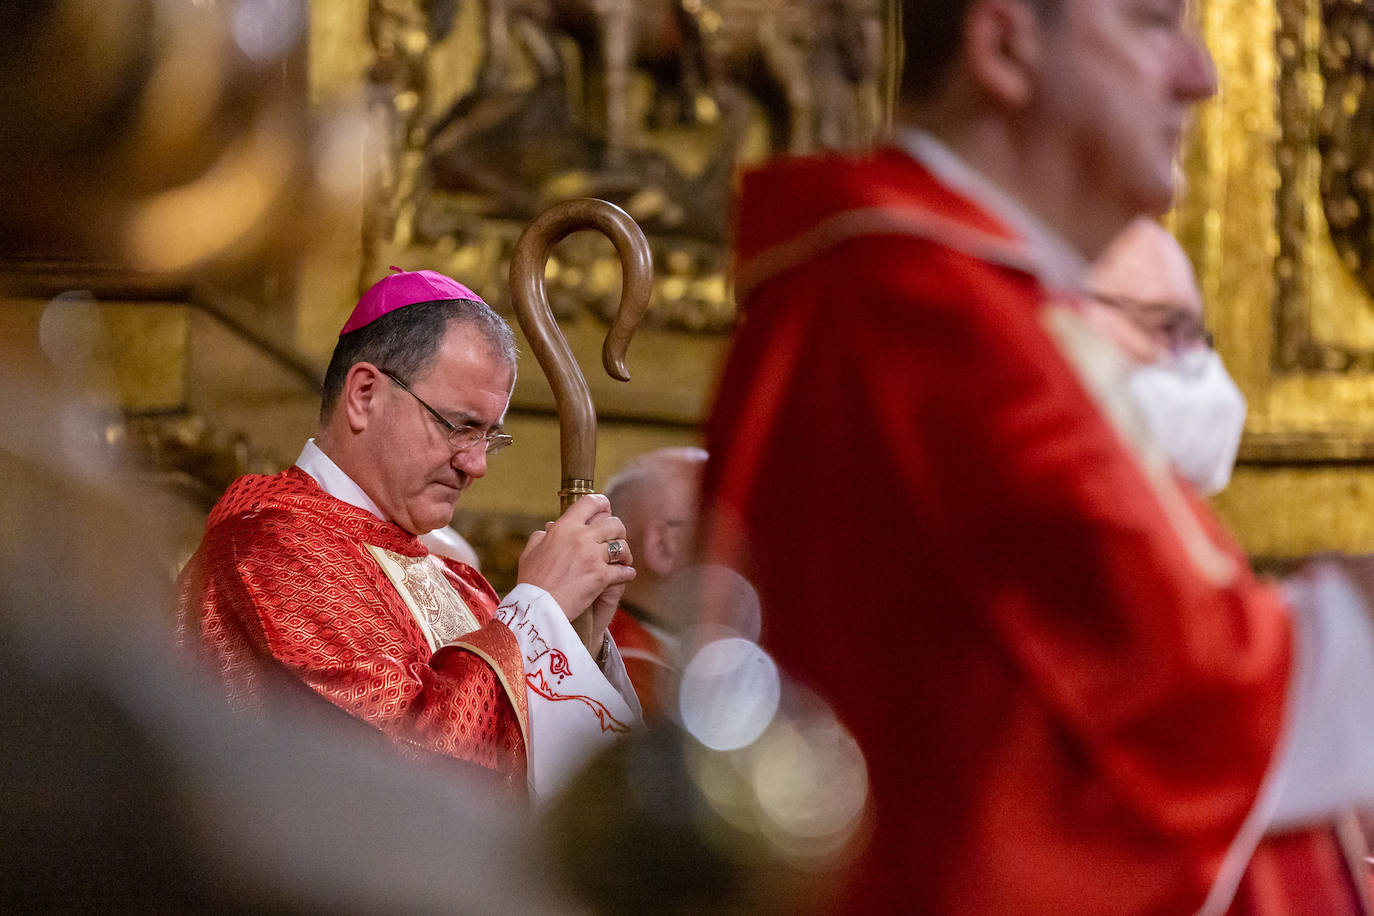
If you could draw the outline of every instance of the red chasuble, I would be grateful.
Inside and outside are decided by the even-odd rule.
[[[410,561],[429,556],[415,535],[327,494],[303,471],[293,468],[274,476],[246,476],[236,481],[211,512],[203,542],[180,579],[182,638],[199,643],[238,705],[252,707],[262,702],[261,677],[282,670],[342,710],[380,730],[405,749],[451,756],[502,773],[518,793],[524,794],[527,705],[521,655],[512,631],[492,619],[498,597],[479,573],[456,561],[441,560],[443,583],[429,560],[420,569]],[[418,620],[439,590],[451,602],[448,585],[457,593],[470,624],[453,633],[436,652],[429,644],[439,626]],[[411,609],[384,567],[382,559],[415,578],[406,591],[422,610]]]
[[[876,828],[843,899],[845,911],[950,914],[1184,914],[1197,912],[1218,884],[1223,908],[1263,824],[1247,823],[1281,734],[1290,667],[1291,626],[1277,590],[1256,580],[1231,540],[1131,424],[1116,354],[1038,281],[1012,232],[901,152],[885,151],[863,161],[829,158],[779,162],[744,178],[735,258],[743,318],[708,429],[707,505],[713,509],[712,556],[744,564],[764,603],[764,644],[788,671],[828,699],[860,742],[870,769]]]
[[[659,639],[622,607],[617,609],[607,629],[620,652],[628,675],[638,697],[645,719],[661,713],[660,679],[676,669]]]

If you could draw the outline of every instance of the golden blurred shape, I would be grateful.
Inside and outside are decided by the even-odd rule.
[[[264,230],[263,223],[274,203],[284,194],[292,168],[292,143],[274,128],[260,123],[257,131],[238,138],[203,176],[192,182],[154,196],[136,209],[127,223],[126,244],[129,257],[140,269],[170,273],[183,271],[253,240]]]
[[[149,173],[172,173],[186,166],[187,157],[201,146],[214,118],[218,115],[228,75],[227,49],[223,31],[202,17],[181,16],[183,23],[175,42],[170,42],[165,56],[158,60],[140,101],[136,127],[131,139]]]
[[[827,860],[838,854],[851,839],[864,811],[868,794],[867,775],[863,755],[854,739],[833,718],[778,723],[763,736],[751,755],[752,781],[759,805],[772,829],[766,830],[774,842],[799,860]]]

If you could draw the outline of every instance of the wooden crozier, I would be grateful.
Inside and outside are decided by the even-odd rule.
[[[603,344],[603,364],[610,377],[627,382],[630,377],[624,361],[628,345],[649,304],[652,287],[652,262],[647,240],[637,224],[621,208],[600,199],[580,198],[563,201],[548,208],[527,227],[515,245],[510,268],[511,295],[517,320],[551,386],[559,416],[561,459],[560,513],[580,497],[593,492],[597,421],[587,382],[552,314],[545,287],[545,265],[555,244],[576,230],[592,229],[602,232],[614,243],[622,264],[622,289],[617,311]],[[584,615],[573,622],[584,640],[589,637],[590,615]]]
[[[612,239],[622,263],[622,289],[618,309],[603,344],[603,364],[609,375],[623,382],[630,378],[624,359],[630,340],[648,306],[652,285],[652,264],[647,240],[635,222],[621,208],[600,199],[580,198],[563,201],[548,208],[527,227],[516,243],[510,267],[511,294],[518,322],[553,390],[560,423],[561,467],[560,511],[565,511],[578,497],[593,492],[597,421],[587,382],[552,314],[545,288],[545,266],[553,247],[570,233],[583,229],[596,229]]]

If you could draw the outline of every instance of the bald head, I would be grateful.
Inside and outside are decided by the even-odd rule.
[[[1202,303],[1192,264],[1175,238],[1152,218],[1138,217],[1116,236],[1090,270],[1085,286],[1089,297],[1090,317],[1096,326],[1119,344],[1127,353],[1143,363],[1156,362],[1170,351],[1170,333],[1182,324],[1201,327]]]
[[[1138,216],[1109,245],[1090,271],[1089,288],[1105,295],[1132,298],[1150,302],[1167,302],[1198,314],[1202,311],[1201,295],[1196,283],[1193,266],[1174,236],[1153,219]]]
[[[641,599],[688,560],[694,539],[699,487],[707,455],[703,449],[680,447],[659,449],[636,457],[608,481],[605,491],[614,512],[625,524],[639,574],[625,594],[633,600],[631,589],[640,593]]]

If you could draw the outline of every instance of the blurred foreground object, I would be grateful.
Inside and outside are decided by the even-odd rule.
[[[298,249],[307,230],[328,217],[332,187],[311,165],[312,124],[307,104],[304,45],[309,10],[303,0],[247,0],[231,5],[187,3],[176,0],[45,0],[5,5],[0,14],[0,184],[5,219],[0,220],[0,255],[7,261],[101,264],[153,276],[172,275],[229,258],[243,262],[248,254]]]
[[[790,914],[816,911],[836,905],[837,879],[868,838],[869,798],[865,761],[856,741],[823,703],[786,680],[768,655],[750,640],[722,633],[692,654],[683,674],[673,718],[655,717],[646,733],[616,745],[583,772],[547,816],[558,872],[599,914],[686,913]]]
[[[260,435],[250,447],[240,429],[266,414],[274,427],[288,428],[302,412],[302,394],[318,388],[318,368],[296,351],[298,325],[309,316],[299,306],[300,262],[327,231],[350,225],[347,214],[360,209],[365,170],[359,167],[367,123],[344,112],[311,111],[307,81],[308,5],[302,0],[244,0],[228,4],[173,0],[38,0],[0,8],[0,309],[0,335],[20,349],[38,310],[46,323],[58,299],[81,297],[99,314],[87,324],[104,326],[98,356],[105,375],[94,384],[109,413],[104,436],[126,440],[142,453],[143,464],[196,503],[207,506],[238,473],[280,466],[275,443]]]
[[[559,905],[533,865],[541,859],[524,824],[487,798],[461,791],[450,772],[409,765],[354,733],[343,716],[334,721],[287,693],[280,696],[281,716],[272,724],[233,717],[171,641],[167,624],[164,499],[121,474],[120,450],[101,440],[100,413],[51,382],[36,386],[34,366],[0,364],[0,379],[9,395],[0,406],[0,668],[0,769],[4,781],[0,799],[1,909],[10,912],[241,912],[326,913],[577,912]]]
[[[768,651],[831,704],[863,748],[873,785],[875,832],[844,907],[874,913],[1122,914],[1226,912],[1260,837],[1374,799],[1374,753],[1363,700],[1374,688],[1374,636],[1368,602],[1333,574],[1300,601],[1255,578],[1239,548],[1173,468],[1131,404],[1126,354],[1086,324],[1080,304],[1086,266],[1134,216],[1167,210],[1176,192],[1177,158],[1189,107],[1216,92],[1215,68],[1183,4],[1145,30],[1128,29],[1131,0],[1071,0],[1062,4],[941,4],[903,3],[906,55],[893,145],[866,157],[779,160],[743,177],[737,214],[736,289],[743,314],[709,426],[704,505],[713,512],[708,558],[740,565],[760,588]],[[839,435],[816,422],[844,417]]]

